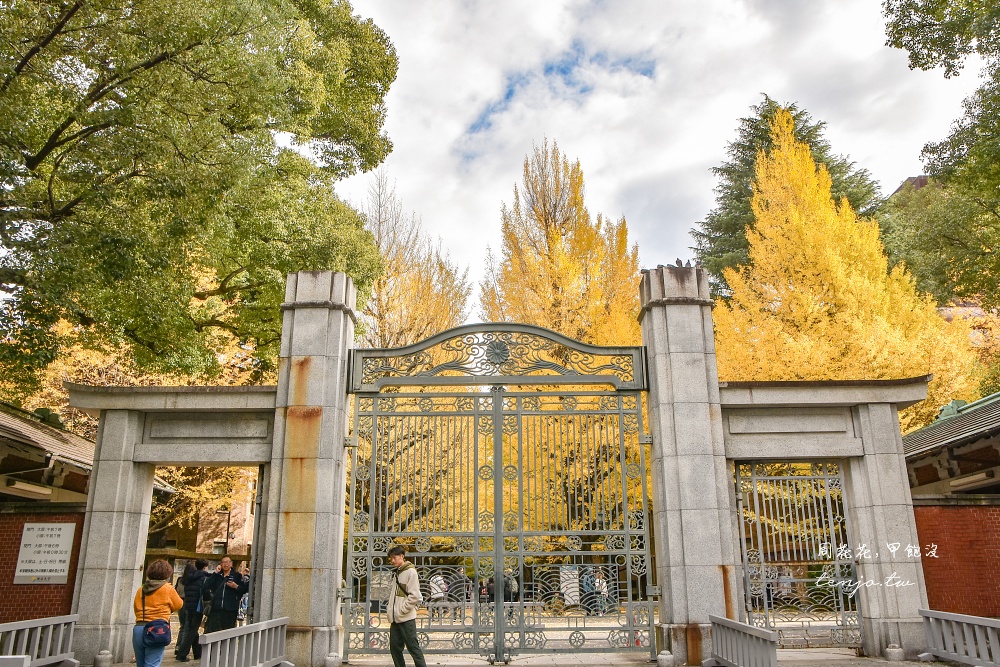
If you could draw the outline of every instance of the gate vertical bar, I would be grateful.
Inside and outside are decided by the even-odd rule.
[[[497,385],[492,387],[493,401],[493,477],[494,504],[493,575],[494,586],[493,607],[495,661],[505,660],[505,632],[504,625],[505,619],[503,597],[503,529],[504,525],[503,462],[504,458],[503,447],[503,418],[504,390],[502,386]]]

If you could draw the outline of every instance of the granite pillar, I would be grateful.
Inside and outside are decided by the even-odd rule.
[[[671,652],[681,664],[698,664],[710,655],[710,614],[725,615],[735,609],[733,572],[735,563],[730,472],[726,461],[721,418],[721,409],[707,273],[701,267],[661,267],[643,272],[640,295],[643,342],[647,350],[649,381],[648,407],[652,447],[653,500],[658,582],[661,588],[660,629]]]
[[[338,594],[343,563],[346,468],[345,440],[348,414],[347,377],[348,352],[353,346],[356,292],[351,279],[341,272],[299,272],[288,277],[284,310],[272,462],[267,482],[262,579],[259,595],[259,619],[291,617],[286,652],[288,660],[301,667],[321,667],[330,653],[341,653],[343,638]]]
[[[154,465],[132,461],[135,444],[141,437],[143,418],[142,412],[125,410],[106,410],[101,415],[85,519],[73,609],[80,617],[74,636],[75,657],[83,664],[93,664],[94,657],[103,649],[111,650],[114,662],[128,662],[132,655],[131,639],[134,622],[133,597],[141,582],[154,476]]]
[[[845,494],[851,543],[855,548],[864,654],[879,657],[889,644],[901,646],[907,658],[914,659],[925,647],[923,624],[917,609],[928,607],[920,557],[926,552],[917,535],[896,406],[892,404],[864,404],[854,408],[854,417],[863,442],[864,456],[848,458],[845,473]],[[916,553],[906,551],[910,545],[917,548]],[[894,554],[889,545],[898,545]]]

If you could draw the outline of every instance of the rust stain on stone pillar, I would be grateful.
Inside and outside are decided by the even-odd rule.
[[[725,605],[725,610],[726,618],[730,620],[736,620],[734,610],[730,578],[731,566],[724,565],[720,565],[723,582],[723,589]]]
[[[293,624],[303,626],[311,624],[313,576],[312,566],[315,561],[315,548],[317,481],[316,461],[320,445],[323,407],[296,405],[295,402],[306,399],[310,359],[305,358],[295,362],[293,385],[293,403],[285,411],[285,449],[282,469],[283,481],[282,517],[277,547],[280,553],[278,562],[284,564],[281,580],[281,607],[291,618]]]
[[[701,665],[702,661],[702,636],[701,627],[697,624],[687,624],[686,630],[687,665]]]
[[[291,405],[286,410],[285,458],[316,458],[319,451],[320,433],[323,409],[318,406],[309,406]]]
[[[311,368],[312,357],[304,357],[294,361],[292,368],[293,387],[292,388],[292,400],[289,402],[294,405],[302,405],[307,401],[308,395],[308,381]]]

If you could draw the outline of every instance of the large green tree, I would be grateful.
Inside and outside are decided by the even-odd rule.
[[[920,255],[940,254],[936,276],[947,275],[950,296],[973,297],[994,308],[1000,305],[997,277],[1000,273],[996,244],[1000,217],[1000,29],[1000,3],[979,0],[972,2],[954,0],[885,0],[883,7],[887,20],[888,44],[908,51],[911,68],[930,69],[942,67],[947,78],[958,74],[970,56],[979,56],[984,66],[983,83],[964,103],[964,115],[953,123],[950,134],[943,141],[927,143],[922,154],[928,171],[937,181],[936,187],[904,194],[894,208],[889,231],[897,235],[908,233],[915,245],[903,256],[919,270]]]
[[[300,269],[339,269],[351,273],[364,291],[380,269],[377,252],[360,215],[333,195],[335,179],[378,165],[392,147],[383,130],[385,94],[398,69],[395,51],[379,27],[352,14],[351,6],[343,0],[129,0],[44,0],[0,3],[0,361],[7,380],[20,387],[53,358],[60,343],[56,321],[71,322],[73,335],[89,343],[130,348],[141,367],[202,374],[216,365],[220,332],[254,351],[264,368],[276,357],[284,273]]]
[[[996,261],[992,256],[1000,243],[1000,229],[974,198],[960,188],[948,187],[931,178],[925,183],[907,183],[888,199],[881,215],[882,235],[889,256],[894,264],[903,263],[916,280],[918,288],[933,295],[939,304],[944,305],[956,299],[986,299],[987,306],[996,307],[1000,277],[996,270]],[[991,265],[991,270],[982,270]]]
[[[694,249],[699,260],[709,273],[714,289],[723,294],[728,292],[723,273],[725,269],[747,265],[750,260],[746,230],[754,227],[754,216],[751,205],[755,166],[759,155],[768,153],[773,147],[770,129],[776,114],[784,109],[793,117],[795,138],[809,146],[814,160],[825,167],[832,180],[832,192],[836,199],[846,198],[853,208],[863,215],[871,215],[880,203],[878,186],[866,170],[857,168],[848,158],[834,154],[823,133],[825,122],[813,120],[812,116],[794,103],[780,104],[765,94],[760,103],[751,107],[752,115],[740,119],[736,139],[727,145],[727,161],[711,170],[720,179],[716,189],[716,205],[692,232],[696,244]]]
[[[910,67],[927,70],[942,66],[946,77],[958,74],[969,55],[976,54],[995,62],[1000,52],[1000,5],[990,0],[883,0],[883,8],[887,21],[888,45],[908,50]]]

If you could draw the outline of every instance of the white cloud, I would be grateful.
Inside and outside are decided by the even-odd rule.
[[[689,229],[713,207],[715,180],[708,169],[724,160],[726,143],[734,138],[738,120],[766,93],[781,102],[794,102],[827,124],[827,136],[836,153],[847,154],[891,192],[904,177],[920,173],[919,153],[924,143],[943,137],[977,80],[972,71],[948,81],[938,72],[908,71],[905,53],[886,47],[879,5],[869,0],[679,0],[479,2],[372,0],[355,4],[355,12],[370,17],[386,31],[400,55],[400,72],[388,96],[387,130],[396,147],[385,165],[406,208],[414,210],[460,264],[469,264],[471,277],[480,278],[487,245],[498,248],[500,202],[509,201],[531,144],[554,138],[570,157],[579,157],[586,175],[588,208],[612,217],[625,215],[645,266],[691,257]],[[341,184],[341,193],[356,203],[365,198],[369,177],[361,174]]]

